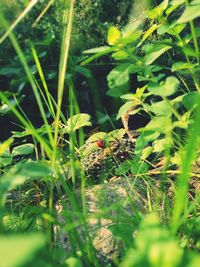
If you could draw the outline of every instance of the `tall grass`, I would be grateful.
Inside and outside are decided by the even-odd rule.
[[[143,267],[144,262],[148,261],[150,256],[148,250],[151,246],[151,234],[147,234],[145,228],[140,228],[144,230],[141,243],[135,244],[135,251],[132,250],[132,234],[138,226],[143,216],[141,210],[147,213],[160,209],[160,203],[170,202],[171,201],[165,192],[155,186],[155,179],[151,179],[151,175],[164,175],[164,179],[168,179],[168,174],[175,174],[179,173],[177,186],[175,190],[175,198],[172,211],[168,206],[164,211],[174,236],[176,235],[181,225],[187,222],[190,209],[187,198],[189,181],[191,173],[192,165],[196,159],[199,142],[200,124],[200,114],[197,112],[191,129],[189,129],[187,144],[181,148],[185,149],[182,161],[182,169],[179,171],[168,170],[166,165],[163,171],[157,170],[150,172],[142,172],[142,169],[146,163],[145,161],[140,165],[140,159],[135,163],[128,162],[134,170],[134,164],[139,164],[136,173],[132,174],[132,180],[118,160],[114,157],[121,172],[120,175],[128,186],[125,189],[125,195],[123,201],[118,200],[118,192],[112,191],[113,195],[117,199],[111,204],[105,205],[104,200],[104,192],[99,194],[99,206],[103,206],[96,213],[92,214],[88,214],[87,208],[86,191],[86,176],[82,167],[77,168],[77,161],[76,150],[84,143],[84,135],[81,128],[77,134],[74,130],[73,120],[71,123],[69,134],[69,163],[71,174],[69,182],[68,172],[60,159],[58,146],[61,129],[61,122],[66,125],[67,124],[66,111],[62,112],[63,95],[66,89],[69,103],[68,117],[72,117],[80,112],[73,81],[66,83],[66,74],[68,70],[68,63],[70,42],[73,24],[73,16],[75,0],[65,0],[63,8],[63,30],[62,41],[60,55],[57,91],[57,98],[55,101],[50,92],[34,43],[29,43],[42,86],[40,84],[32,74],[25,56],[13,31],[18,24],[30,11],[38,1],[32,1],[13,24],[9,26],[3,15],[0,16],[0,22],[6,32],[0,40],[0,44],[8,36],[20,60],[32,89],[45,127],[45,134],[39,132],[23,112],[19,106],[13,106],[6,95],[0,91],[0,97],[3,102],[7,104],[22,125],[43,148],[45,153],[43,160],[47,162],[53,168],[53,173],[47,186],[49,190],[48,205],[48,214],[44,215],[44,230],[48,238],[49,250],[56,259],[56,250],[54,251],[54,243],[52,235],[52,226],[54,224],[61,228],[68,237],[68,244],[70,247],[70,253],[66,256],[81,257],[85,266],[101,266],[101,263],[95,250],[91,236],[93,234],[87,221],[94,220],[100,222],[108,218],[113,220],[117,226],[113,231],[119,240],[125,241],[125,248],[122,248],[124,254],[126,249],[131,248],[132,253],[143,253],[138,265],[132,265],[131,261],[128,267],[136,266]],[[63,215],[65,222],[62,224],[57,218],[55,214],[57,211],[54,206],[54,189],[57,189],[58,198],[63,206]],[[116,47],[110,47],[105,51],[95,55],[83,61],[82,66],[103,55],[115,51]],[[199,62],[198,47],[197,39],[193,23],[191,21],[190,25],[196,52],[196,61]],[[155,232],[159,236],[156,245],[162,246],[162,242],[168,240],[165,232],[163,241],[162,230],[158,227],[161,232]],[[171,106],[173,115],[181,122],[181,116],[167,98],[163,99]],[[45,109],[47,107],[54,122],[51,126],[46,118]],[[198,92],[199,88],[198,80],[195,74],[191,74]],[[41,14],[42,17],[46,11],[53,2],[51,0]],[[170,160],[170,149],[168,149],[165,155],[168,161]],[[152,222],[150,220],[147,230],[151,229],[155,230]],[[155,264],[145,266],[157,267],[155,257],[151,255]],[[101,229],[102,225],[97,224],[95,230]],[[128,213],[124,210],[127,206],[131,211]],[[140,207],[136,204],[138,199],[141,201]],[[137,191],[137,185],[141,189],[141,193]],[[170,239],[165,248],[172,243]],[[64,202],[62,200],[63,192],[65,196]],[[196,109],[200,109],[200,101]],[[167,137],[172,138],[172,132]],[[169,179],[173,186],[176,184]],[[159,253],[157,246],[155,252]],[[116,259],[116,265],[120,264]],[[175,267],[173,264],[168,267]],[[123,224],[126,228],[122,229]],[[113,209],[116,214],[113,215]],[[76,189],[79,184],[80,188]]]

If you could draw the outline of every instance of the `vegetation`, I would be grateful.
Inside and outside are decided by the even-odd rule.
[[[1,47],[0,56],[1,65],[0,74],[0,240],[0,266],[6,267],[31,266],[67,266],[72,267],[93,266],[148,267],[195,267],[200,265],[199,249],[200,165],[200,69],[200,0],[128,1],[98,1],[82,0],[36,1],[0,1],[0,43]]]

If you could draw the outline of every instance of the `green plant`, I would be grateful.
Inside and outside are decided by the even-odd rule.
[[[0,145],[0,253],[3,253],[3,264],[9,266],[97,266],[108,265],[125,266],[178,267],[184,264],[188,267],[199,266],[199,258],[196,254],[199,244],[196,236],[199,211],[199,195],[197,191],[199,182],[194,183],[199,176],[199,168],[197,162],[199,155],[199,147],[200,117],[197,111],[200,107],[199,86],[199,28],[195,25],[199,18],[199,0],[187,1],[182,0],[164,1],[150,10],[146,10],[144,14],[121,30],[114,26],[109,27],[107,40],[108,46],[95,48],[85,52],[93,55],[85,59],[81,66],[77,66],[78,60],[71,64],[68,72],[69,47],[72,30],[72,20],[74,9],[74,0],[62,1],[64,6],[62,40],[58,71],[57,100],[52,95],[37,43],[32,42],[27,44],[27,55],[4,17],[0,15],[0,22],[17,53],[16,68],[0,70],[11,80],[16,69],[20,78],[22,71],[24,80],[31,88],[37,104],[42,123],[41,127],[36,127],[21,106],[21,97],[10,92],[0,92],[2,115],[13,112],[22,131],[13,131],[11,137]],[[102,132],[91,135],[84,145],[83,127],[91,126],[90,115],[80,112],[73,79],[74,71],[92,75],[82,66],[109,53],[118,64],[108,75],[108,95],[117,98],[121,97],[125,103],[118,112],[117,119],[122,118],[124,129],[119,129],[108,133]],[[100,169],[108,156],[114,159],[115,164],[106,166],[106,171],[101,174],[101,183],[93,187],[95,198],[91,199],[91,185],[100,181],[88,180],[86,163],[94,149],[99,151]],[[118,243],[118,257],[101,259],[93,238],[97,232],[111,231],[111,243]],[[137,130],[140,136],[124,149],[122,142],[125,135],[130,142],[131,135],[127,119],[141,112],[147,115],[151,121],[147,125]],[[56,243],[54,230],[57,226],[68,239],[63,241],[69,245],[67,251]],[[116,145],[121,146],[128,155],[122,163],[114,154]],[[132,74],[137,76],[140,85],[129,93]],[[60,221],[58,213],[62,203],[64,221]],[[144,215],[156,210],[160,219],[154,215]],[[67,95],[67,112],[62,102]],[[36,72],[31,71],[30,64],[34,66]],[[49,123],[47,111],[53,123]],[[98,222],[91,227],[90,221]],[[5,253],[9,248],[12,255]],[[111,180],[106,182],[107,174]],[[162,227],[159,221],[166,224]],[[119,184],[114,183],[119,178]]]

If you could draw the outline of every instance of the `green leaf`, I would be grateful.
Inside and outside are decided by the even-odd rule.
[[[180,5],[185,3],[185,0],[171,0],[173,1],[169,4],[174,5]]]
[[[162,3],[153,9],[147,12],[147,14],[148,18],[153,19],[157,19],[162,16],[162,15],[164,11],[167,7],[168,6],[169,0],[164,0]]]
[[[33,177],[31,178],[40,177],[46,177],[53,174],[52,170],[49,165],[43,162],[31,161],[23,164],[19,173],[21,175],[28,177]]]
[[[193,64],[185,62],[176,62],[178,63],[174,63],[172,66],[171,71],[174,72],[186,69],[191,69],[197,66],[197,64]]]
[[[149,84],[148,89],[150,92],[154,94],[162,97],[166,97],[172,95],[177,91],[179,83],[178,79],[174,77],[168,77],[164,83],[162,82],[160,85],[152,83]]]
[[[35,253],[45,246],[45,239],[43,235],[39,234],[30,234],[28,235],[24,235],[0,236],[0,266],[5,267],[13,267],[24,266],[25,263],[27,263],[34,258]]]
[[[198,103],[200,100],[200,94],[197,92],[192,92],[190,93],[189,93],[185,95],[184,96],[182,100],[183,102],[183,104],[187,110],[191,110],[192,109],[198,105]]]
[[[14,139],[12,138],[10,138],[8,139],[1,144],[0,142],[0,155],[1,155],[8,151],[11,144],[13,143]]]
[[[83,51],[83,53],[88,54],[93,54],[103,52],[110,51],[110,47],[108,46],[100,46],[102,47],[98,47],[90,49]]]
[[[20,74],[18,73],[22,70],[20,68],[10,67],[3,67],[5,68],[1,68],[0,73],[0,75],[15,75]]]
[[[127,246],[131,246],[133,241],[133,236],[132,234],[134,230],[134,227],[130,224],[121,223],[117,223],[110,226],[108,226],[108,228],[112,233],[115,237],[117,237],[124,242]]]
[[[127,160],[125,161],[119,165],[120,166],[116,169],[115,174],[119,176],[121,175],[125,175],[129,170],[130,172],[131,166],[131,165],[130,161]]]
[[[13,162],[13,158],[11,154],[7,152],[3,153],[2,153],[0,157],[0,168],[1,168],[5,167],[9,165]]]
[[[157,33],[158,31],[159,36],[160,35],[167,33],[171,35],[173,35],[177,36],[177,34],[179,34],[183,31],[186,26],[186,23],[182,24],[178,24],[175,23],[171,24],[164,24],[159,27]]]
[[[185,23],[193,20],[199,17],[200,15],[200,0],[193,0],[192,2],[187,5],[183,13],[179,19],[178,19],[177,23]]]
[[[14,156],[23,155],[28,155],[34,152],[34,145],[30,143],[26,143],[28,144],[25,144],[18,146],[14,148],[13,147],[12,154],[14,158]]]
[[[81,113],[76,115],[75,115],[68,119],[66,127],[64,127],[63,132],[67,132],[69,133],[70,131],[75,132],[76,130],[86,126],[91,126],[90,117],[91,116],[85,113]]]
[[[142,38],[142,39],[137,46],[138,47],[153,33],[159,26],[157,24],[153,24],[144,34]]]
[[[128,63],[125,63],[121,64],[115,68],[109,73],[107,77],[108,83],[110,90],[107,91],[107,94],[114,97],[118,97],[127,92],[128,92],[129,88],[129,75],[131,66],[132,65]]]
[[[91,76],[91,71],[88,69],[84,67],[80,66],[75,66],[74,70],[79,73],[86,77],[86,78],[90,78]]]
[[[87,143],[95,142],[99,140],[100,139],[104,140],[106,138],[107,134],[108,133],[103,132],[99,132],[97,133],[96,133],[89,137],[86,142]]]
[[[148,110],[151,111],[158,116],[163,115],[169,114],[172,113],[171,107],[170,106],[168,102],[164,101],[158,101],[160,102],[152,103],[149,107],[148,105]]]
[[[145,147],[142,151],[141,159],[144,160],[148,158],[151,154],[153,151],[153,147],[149,146],[147,147]]]
[[[107,38],[107,43],[110,45],[115,45],[117,43],[121,36],[121,32],[120,31],[117,27],[113,26],[109,28]]]
[[[165,151],[165,150],[170,148],[171,147],[173,143],[171,138],[169,138],[165,137],[164,139],[156,140],[153,142],[153,152],[159,153]]]
[[[67,267],[82,267],[83,266],[80,260],[80,259],[73,257],[69,257],[69,258],[65,260],[66,266]]]
[[[158,45],[154,45],[153,49],[151,50],[153,51],[148,51],[150,52],[146,55],[145,59],[146,57],[146,64],[149,65],[151,64],[163,54],[170,49],[171,49],[171,46],[164,44],[160,44]]]
[[[149,167],[147,163],[143,161],[140,160],[140,157],[136,157],[132,160],[131,161],[131,173],[135,175],[140,174],[147,174],[148,170],[148,166]]]
[[[129,111],[129,110],[134,108],[138,106],[140,103],[137,102],[139,101],[134,100],[136,101],[129,101],[125,103],[125,104],[121,106],[117,115],[117,119],[122,118],[120,117]]]
[[[170,118],[166,116],[157,116],[159,117],[154,117],[146,126],[146,127],[138,129],[139,132],[147,132],[152,131],[162,133],[167,133],[167,132],[172,130],[172,123]]]
[[[118,51],[112,54],[112,57],[116,60],[123,60],[129,57],[129,54],[125,51],[121,50],[119,51]]]
[[[139,137],[137,138],[135,148],[135,152],[136,154],[140,154],[145,146],[150,142],[154,141],[154,140],[160,136],[160,133],[157,131],[156,133],[153,129],[152,131],[146,131],[145,133],[145,131],[141,133]]]

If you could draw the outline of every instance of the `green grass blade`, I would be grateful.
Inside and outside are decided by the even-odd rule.
[[[58,136],[59,126],[59,122],[60,118],[62,101],[63,95],[64,90],[65,78],[67,67],[68,56],[70,43],[70,39],[72,30],[73,14],[74,6],[75,2],[74,0],[70,0],[70,6],[68,6],[68,1],[65,1],[65,8],[63,18],[64,27],[62,44],[61,49],[60,61],[59,66],[58,88],[57,103],[57,109],[55,123],[54,144],[54,151],[53,162],[55,161],[56,155],[56,149]],[[68,8],[69,10],[69,14],[67,14]]]
[[[53,117],[55,117],[55,113],[51,99],[49,90],[46,82],[42,68],[38,57],[37,52],[34,46],[32,44],[31,46],[32,52],[38,71],[39,75],[43,85],[46,95],[49,107],[50,107],[50,113],[51,113]]]
[[[15,28],[26,15],[30,12],[33,7],[37,4],[38,0],[32,0],[24,10],[14,22],[7,30],[5,34],[1,37],[0,42],[0,44],[4,41]]]
[[[173,232],[175,233],[178,229],[181,223],[181,220],[182,214],[187,204],[188,198],[187,194],[188,192],[188,184],[189,182],[192,165],[194,162],[196,158],[196,150],[198,145],[200,133],[200,113],[196,112],[196,115],[194,123],[189,135],[188,144],[187,142],[186,148],[182,162],[182,170],[180,175],[178,178],[178,187],[176,193],[172,219],[171,227]],[[198,105],[196,109],[198,111],[200,110],[200,100],[198,104]]]

